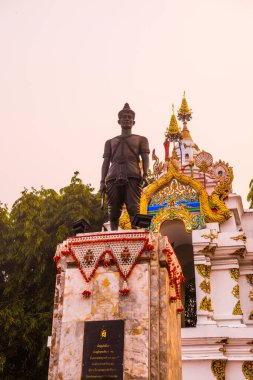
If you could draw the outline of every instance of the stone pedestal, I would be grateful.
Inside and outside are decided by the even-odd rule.
[[[61,255],[59,259],[61,263],[61,273],[57,274],[49,370],[49,380],[82,380],[84,330],[86,321],[119,320],[124,320],[123,380],[146,380],[150,379],[175,380],[181,380],[180,320],[177,310],[177,302],[169,302],[170,286],[169,272],[165,260],[166,256],[162,251],[167,243],[167,238],[156,235],[153,239],[154,250],[150,251],[145,250],[140,256],[128,279],[129,293],[124,297],[118,292],[122,287],[123,281],[115,264],[104,268],[100,263],[90,283],[91,297],[85,298],[82,293],[86,282],[75,261],[71,255]]]

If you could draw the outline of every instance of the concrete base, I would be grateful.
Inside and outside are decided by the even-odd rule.
[[[52,336],[50,357],[49,380],[81,380],[82,372],[83,345],[84,335],[84,321],[114,320],[121,319],[125,320],[124,354],[124,380],[155,380],[159,379],[168,380],[181,380],[180,318],[176,311],[176,303],[169,303],[169,278],[164,259],[159,247],[164,247],[164,239],[157,235],[154,242],[156,249],[152,252],[143,252],[128,281],[130,292],[128,296],[120,296],[119,291],[122,280],[115,266],[105,268],[100,266],[91,282],[92,296],[87,299],[82,296],[84,285],[84,279],[70,255],[63,258],[61,274],[57,275],[55,295]]]

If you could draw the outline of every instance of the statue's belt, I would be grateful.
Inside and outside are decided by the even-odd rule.
[[[119,164],[123,165],[121,164],[126,164],[128,162],[133,162],[137,164],[139,164],[139,157],[137,158],[138,157],[121,156],[119,157],[114,157],[112,161],[110,162]]]

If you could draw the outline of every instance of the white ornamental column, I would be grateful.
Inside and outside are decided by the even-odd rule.
[[[219,326],[235,326],[241,325],[243,328],[242,321],[243,317],[241,308],[240,304],[239,285],[238,281],[239,277],[239,267],[237,259],[220,259],[212,262],[211,281],[212,294],[212,298],[214,313],[214,318]]]
[[[217,246],[217,239],[219,228],[218,223],[207,223],[208,228],[201,230],[194,230],[192,233],[192,239],[194,255],[195,276],[196,288],[197,314],[197,325],[206,324],[217,324],[213,319],[213,306],[211,298],[211,282],[210,284],[211,267],[210,256],[214,256],[213,255]]]
[[[239,278],[240,296],[241,306],[243,313],[243,322],[247,325],[252,325],[253,323],[253,271],[252,264],[246,264],[248,265],[244,265],[240,266],[240,274]]]
[[[209,258],[203,255],[196,255],[194,258],[195,275],[196,293],[197,325],[215,324],[210,317],[212,314],[212,307],[210,295],[210,277],[211,267]]]

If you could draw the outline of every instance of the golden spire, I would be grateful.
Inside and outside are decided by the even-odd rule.
[[[184,139],[188,139],[192,140],[192,138],[189,131],[187,127],[187,123],[186,122],[182,123],[184,124],[183,129],[181,133],[181,138]]]
[[[167,138],[171,141],[175,141],[179,140],[180,136],[180,131],[178,126],[176,117],[174,113],[174,105],[173,103],[172,108],[173,114],[172,114],[169,126],[166,131],[165,134],[166,138]]]
[[[188,104],[185,96],[185,92],[184,90],[183,97],[180,109],[178,111],[178,119],[184,122],[186,121],[190,121],[192,117],[192,111],[188,106]]]

